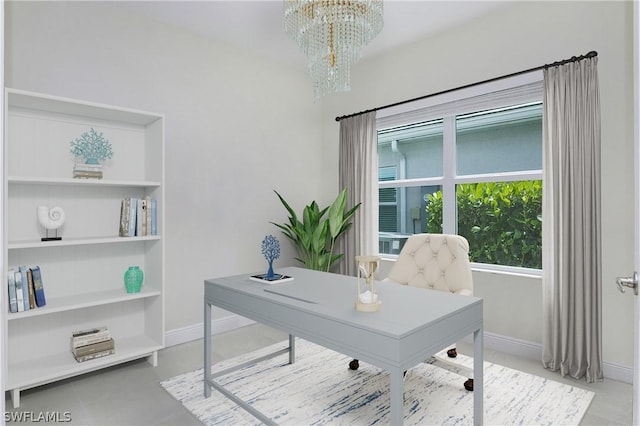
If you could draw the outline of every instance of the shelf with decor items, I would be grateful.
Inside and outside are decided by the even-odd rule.
[[[52,185],[93,186],[112,186],[135,187],[159,187],[161,186],[160,182],[140,181],[123,181],[98,179],[92,180],[88,179],[68,178],[44,178],[36,177],[14,176],[9,176],[7,179],[9,183],[14,184]]]
[[[120,303],[137,299],[152,298],[161,296],[161,292],[150,288],[147,284],[140,292],[134,293],[124,293],[121,289],[79,294],[66,297],[52,298],[47,298],[47,303],[44,307],[32,309],[23,312],[9,313],[8,317],[8,321],[17,320],[24,318],[37,316],[54,314],[60,312],[82,309],[97,306]]]
[[[9,271],[19,271],[19,267],[39,267],[46,304],[14,313],[9,300],[3,305],[5,391],[9,391],[15,408],[19,406],[22,390],[136,359],[146,357],[153,366],[157,364],[157,351],[164,346],[164,242],[163,238],[164,200],[164,117],[158,114],[13,89],[5,89],[4,182],[3,218],[5,297],[8,293]],[[106,326],[115,342],[115,354],[77,363],[70,349],[70,338],[73,331]],[[151,215],[141,212],[150,224],[130,236],[120,236],[123,200],[131,198],[154,200],[154,228],[151,234]],[[145,274],[140,292],[127,293],[123,276],[130,266],[138,266]],[[103,144],[97,153],[98,161],[88,158],[85,149],[92,143]]]
[[[99,244],[120,243],[134,243],[142,241],[152,241],[161,239],[160,235],[146,235],[148,236],[122,237],[107,236],[101,237],[72,238],[56,241],[52,241],[44,242],[40,240],[14,241],[10,241],[8,244],[8,249],[11,250],[29,248],[44,248],[64,246]]]
[[[30,359],[16,362],[6,378],[13,388],[27,388],[53,382],[63,378],[75,376],[81,374],[147,356],[150,348],[162,349],[162,344],[149,338],[143,334],[119,338],[116,342],[116,350],[115,354],[87,362],[79,363],[75,361],[73,357],[69,357],[69,341],[65,348],[61,348],[58,352],[51,352],[44,356],[40,356]]]

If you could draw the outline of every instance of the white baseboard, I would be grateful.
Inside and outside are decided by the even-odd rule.
[[[170,330],[165,333],[165,346],[167,347],[184,343],[203,338],[204,336],[204,327],[201,323],[177,329]],[[255,322],[246,318],[236,315],[231,315],[229,316],[212,320],[212,334],[218,334],[233,330],[241,327],[255,323]]]
[[[483,338],[484,346],[490,349],[516,356],[538,360],[542,360],[542,349],[541,344],[492,333],[488,332],[484,332]],[[203,338],[204,334],[204,328],[202,324],[197,324],[185,327],[168,331],[165,335],[165,346],[171,346]],[[231,315],[226,317],[212,320],[212,326],[213,334],[218,334],[233,330],[254,323],[253,321],[237,315]],[[619,381],[631,384],[633,381],[633,367],[605,362],[603,364],[603,370],[605,378]],[[472,336],[470,336],[463,341],[472,343]]]
[[[512,355],[530,359],[538,360],[542,360],[542,348],[541,344],[492,333],[484,331],[483,340],[485,348],[487,348]],[[632,384],[633,380],[633,367],[606,362],[603,362],[603,372],[605,378],[622,382]],[[472,343],[472,336],[464,339],[465,342]]]
[[[603,371],[605,378],[615,380],[626,383],[633,384],[633,368],[631,367],[607,362],[603,362]]]
[[[496,334],[488,332],[484,332],[483,338],[484,346],[487,348],[525,358],[533,359],[542,360],[542,349],[541,345],[533,342]],[[472,337],[470,335],[470,341],[472,341]]]

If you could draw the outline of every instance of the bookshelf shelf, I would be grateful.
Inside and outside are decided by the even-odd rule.
[[[69,348],[60,352],[52,353],[27,360],[9,363],[9,373],[7,379],[7,389],[27,389],[70,377],[143,357],[150,357],[149,361],[153,364],[158,362],[154,358],[153,353],[162,348],[162,343],[154,340],[143,334],[115,340],[116,352],[111,355],[80,363],[75,361]]]
[[[90,245],[97,244],[122,244],[133,243],[145,241],[157,241],[162,240],[160,236],[157,235],[153,236],[125,237],[114,236],[100,237],[73,238],[53,241],[42,242],[38,240],[24,241],[13,241],[8,242],[8,250],[27,249],[35,249],[33,248],[45,249],[53,247]]]
[[[133,187],[150,188],[162,186],[160,182],[150,181],[123,181],[104,179],[90,179],[68,178],[45,178],[37,177],[15,176],[9,176],[7,179],[9,183],[14,184],[37,185],[57,185],[80,186]]]
[[[5,378],[5,390],[10,392],[14,407],[20,407],[20,391],[135,359],[145,357],[155,366],[157,362],[157,351],[164,346],[164,129],[164,117],[159,114],[7,88],[4,94],[4,133],[3,268],[6,296],[9,273],[23,266],[41,268],[46,306],[11,313],[8,298],[4,298],[2,319],[5,332],[3,373]],[[71,177],[76,160],[70,152],[70,143],[93,127],[112,144],[113,158],[103,164],[103,179],[80,179]],[[121,200],[125,198],[155,199],[157,203],[157,235],[119,237]],[[106,326],[115,342],[116,354],[80,363],[76,362],[70,350],[70,338],[73,331]],[[60,230],[61,240],[41,242],[44,232],[35,216],[38,206],[61,207],[67,216]],[[138,293],[126,293],[123,276],[128,267],[138,265],[145,272],[142,290]]]
[[[41,308],[32,309],[28,311],[12,313],[8,313],[8,321],[16,320],[43,315],[48,315],[57,313],[103,305],[118,303],[151,297],[156,297],[161,296],[161,292],[157,290],[142,289],[139,293],[126,293],[123,286],[121,289],[92,293],[81,294],[47,300],[47,305]]]

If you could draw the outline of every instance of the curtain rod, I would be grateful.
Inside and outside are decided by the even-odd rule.
[[[482,84],[488,83],[540,70],[563,65],[574,62],[580,61],[584,59],[596,57],[598,55],[596,51],[591,51],[586,54],[578,57],[574,56],[570,58],[552,63],[513,73],[497,77],[482,81],[461,86],[403,101],[398,102],[375,108],[370,109],[356,113],[336,117],[335,120],[339,122],[343,119],[353,117],[358,115],[376,111],[404,104],[455,91],[468,88]]]

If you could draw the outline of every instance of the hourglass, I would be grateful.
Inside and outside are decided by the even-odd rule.
[[[357,296],[355,304],[356,310],[366,312],[374,312],[380,309],[381,303],[375,288],[375,284],[374,275],[378,267],[380,256],[356,256],[355,259],[358,265]]]

